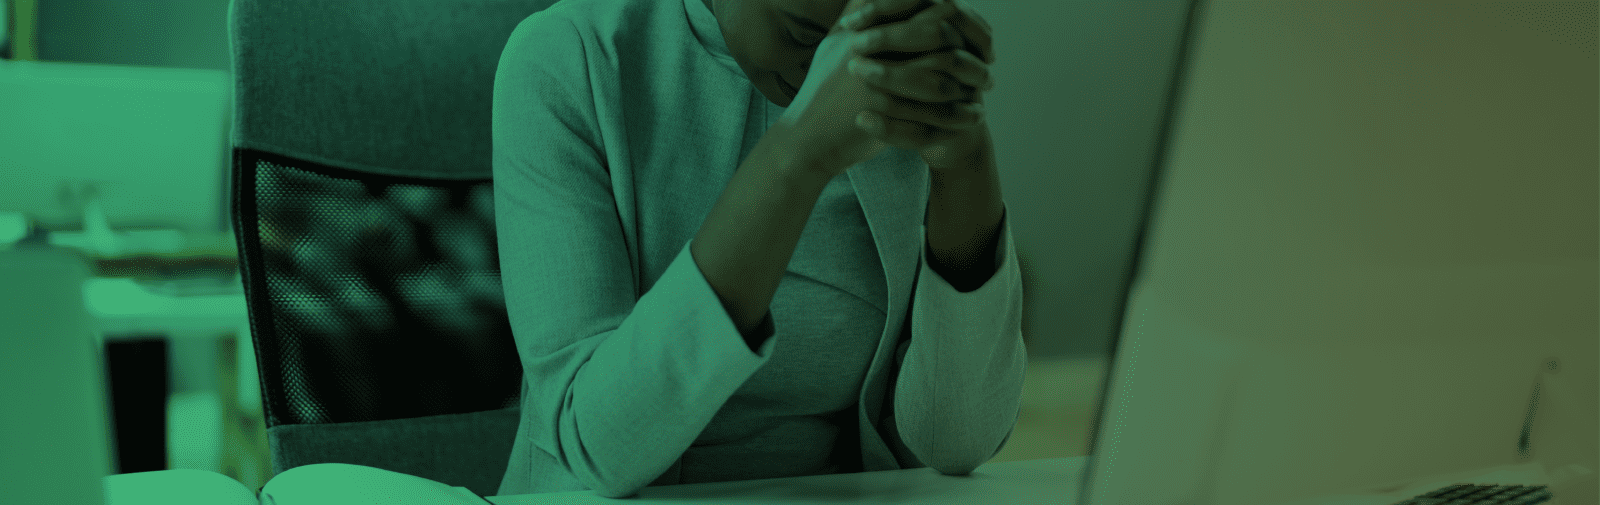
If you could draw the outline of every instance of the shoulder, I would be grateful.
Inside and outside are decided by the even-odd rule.
[[[555,3],[528,16],[519,23],[508,37],[505,52],[502,57],[502,64],[510,57],[527,55],[538,52],[553,54],[571,53],[575,45],[582,45],[578,27],[588,24],[585,20],[592,14],[580,4],[595,2],[583,0],[564,0]]]
[[[593,0],[561,0],[521,20],[507,38],[499,59],[495,86],[521,89],[536,88],[546,95],[577,83],[592,82],[594,76],[587,75],[595,70],[587,56],[597,44],[599,20],[606,16],[609,2]]]
[[[530,15],[520,22],[507,40],[508,52],[512,47],[549,53],[553,55],[582,55],[577,49],[617,46],[620,42],[655,30],[673,10],[683,0],[560,0],[546,8]]]

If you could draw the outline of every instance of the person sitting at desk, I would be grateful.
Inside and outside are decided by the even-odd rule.
[[[967,474],[1000,451],[1017,419],[1026,354],[1020,332],[1021,280],[981,104],[993,55],[988,24],[967,6],[948,0],[676,0],[564,0],[524,20],[509,38],[495,77],[493,118],[495,201],[505,300],[524,371],[520,424],[499,495],[592,489],[607,497],[627,497],[648,486],[929,467],[946,474]]]

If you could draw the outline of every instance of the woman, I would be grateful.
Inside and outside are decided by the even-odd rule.
[[[646,486],[923,467],[963,475],[999,452],[1016,420],[1025,356],[1020,333],[1021,286],[985,122],[965,104],[980,103],[992,57],[987,24],[967,7],[941,0],[798,0],[564,0],[526,19],[509,38],[496,77],[494,104],[496,208],[506,302],[525,373],[521,421],[500,495],[591,489],[608,498],[629,496]]]

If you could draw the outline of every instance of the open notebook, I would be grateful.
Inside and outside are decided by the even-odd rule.
[[[434,505],[491,505],[488,501],[464,487],[455,487],[428,479],[366,466],[334,463],[301,466],[282,472],[269,481],[257,496],[243,484],[215,472],[185,469],[108,476],[104,480],[107,505],[181,505],[185,504],[226,505],[302,505],[377,503],[389,505],[425,504]]]

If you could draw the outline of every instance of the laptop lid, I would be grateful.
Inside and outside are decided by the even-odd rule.
[[[1312,496],[1400,490],[1436,477],[1527,464],[1540,470],[1500,484],[1550,484],[1558,503],[1594,503],[1600,384],[1596,281],[1597,235],[1596,62],[1592,41],[1592,3],[1351,2],[1340,0],[1281,2],[1201,0],[1192,4],[1136,259],[1097,418],[1080,504],[1279,503]],[[1587,39],[1559,33],[1562,26],[1587,26]]]

